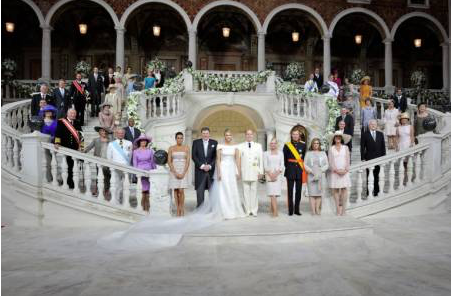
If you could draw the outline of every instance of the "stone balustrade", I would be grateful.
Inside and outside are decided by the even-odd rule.
[[[277,94],[279,109],[278,113],[283,116],[294,119],[303,120],[315,121],[317,125],[321,127],[325,127],[327,123],[328,113],[328,109],[326,106],[326,100],[325,96],[320,95],[316,94],[302,95],[291,95],[280,93]]]
[[[185,111],[183,101],[183,92],[173,94],[157,95],[147,95],[143,93],[140,94],[140,106],[142,107],[139,112],[140,112],[140,118],[143,123],[149,120],[175,118],[183,115]]]

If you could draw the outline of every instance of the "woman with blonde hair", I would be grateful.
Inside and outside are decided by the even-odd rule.
[[[371,98],[372,94],[372,86],[370,86],[370,78],[369,76],[365,76],[361,79],[360,92],[360,107],[363,108],[366,106],[365,101],[368,97],[371,101],[372,104],[372,102]]]
[[[328,170],[329,166],[328,158],[325,152],[321,148],[321,142],[319,138],[314,138],[311,142],[310,148],[305,157],[304,162],[304,166],[308,174],[307,185],[308,189],[308,193],[310,201],[311,211],[312,215],[320,215],[321,208],[322,186],[323,174]]]
[[[278,216],[277,201],[277,197],[281,195],[282,180],[284,169],[284,156],[282,152],[278,150],[278,145],[277,140],[274,136],[269,143],[270,150],[265,152],[264,151],[263,161],[266,179],[266,190],[271,202],[270,207],[273,218]]]

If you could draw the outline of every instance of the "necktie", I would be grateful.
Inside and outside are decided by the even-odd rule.
[[[249,148],[251,148],[251,142],[248,143]]]
[[[375,131],[372,131],[372,135],[374,142],[376,140]]]
[[[132,135],[132,138],[134,138],[134,130],[131,126],[130,130]]]
[[[42,99],[45,100],[45,96],[46,95],[42,94]]]
[[[208,145],[208,141],[204,141],[204,151],[206,157],[207,155]]]
[[[64,96],[64,89],[62,88],[60,88],[60,91],[63,98]]]
[[[121,148],[123,148],[123,141],[122,138],[119,142]]]

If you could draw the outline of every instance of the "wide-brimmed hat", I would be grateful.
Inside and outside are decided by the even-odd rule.
[[[338,130],[339,131],[335,131],[335,133],[329,134],[328,137],[328,142],[331,143],[336,136],[340,136],[343,140],[345,145],[346,144],[349,143],[352,137],[351,136],[347,134],[343,134],[342,132]]]
[[[98,131],[103,130],[107,132],[105,133],[111,134],[112,132],[108,127],[96,126],[95,125],[94,129],[96,132],[100,132]]]
[[[399,120],[400,122],[403,118],[404,119],[410,120],[410,117],[408,113],[405,112],[401,114]]]
[[[105,102],[103,103],[99,106],[102,110],[103,108],[103,107],[107,106],[112,107],[113,105],[112,104],[108,102]]]
[[[364,76],[360,81],[360,83],[362,83],[366,80],[368,80],[370,82],[371,79],[370,76]]]
[[[147,143],[148,144],[152,142],[152,138],[147,136],[143,133],[133,142],[133,146],[138,147],[140,142],[142,141],[146,141]]]
[[[111,91],[109,90],[114,89],[116,90],[116,88],[117,88],[115,84],[110,84],[108,87],[107,91]]]
[[[57,110],[53,105],[47,105],[43,107],[42,111],[43,113],[51,111],[49,112],[52,112],[54,114],[56,114]]]

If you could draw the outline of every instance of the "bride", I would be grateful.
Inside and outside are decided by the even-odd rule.
[[[233,139],[232,134],[228,128],[224,133],[224,144],[217,145],[217,152],[216,169],[214,175],[214,181],[209,194],[209,199],[206,199],[203,204],[192,213],[184,217],[176,218],[167,218],[147,216],[142,220],[134,224],[127,230],[113,233],[98,240],[98,244],[105,248],[126,251],[155,249],[173,246],[177,245],[182,238],[183,234],[198,230],[207,227],[224,220],[244,217],[246,216],[242,207],[238,184],[240,177],[240,154],[237,145],[233,145]]]

